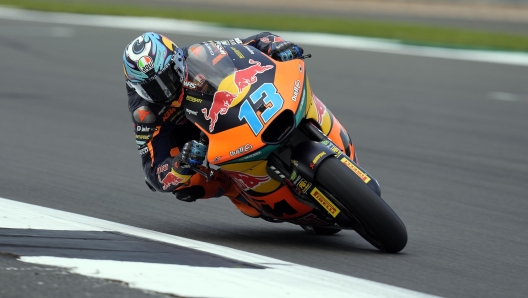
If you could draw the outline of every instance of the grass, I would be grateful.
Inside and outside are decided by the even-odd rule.
[[[219,11],[212,11],[193,9],[179,9],[155,7],[97,3],[92,3],[80,1],[74,2],[66,2],[59,0],[0,0],[0,5],[5,5],[34,10],[63,12],[87,14],[145,16],[191,20],[215,23],[221,26],[273,31],[277,30],[288,31],[321,32],[348,35],[394,39],[400,40],[406,43],[450,47],[518,51],[528,52],[528,36],[459,29],[455,28],[391,22],[368,21],[339,18],[313,17],[294,15],[274,15],[254,13],[250,14],[244,14]]]

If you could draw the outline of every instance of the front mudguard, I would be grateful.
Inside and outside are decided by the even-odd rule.
[[[306,141],[299,144],[292,150],[291,159],[291,171],[292,175],[299,175],[313,182],[317,168],[321,163],[324,160],[334,155],[334,152],[330,148],[323,144],[315,141]]]
[[[319,165],[327,158],[336,158],[346,165],[361,178],[365,181],[368,186],[379,196],[381,196],[381,190],[378,181],[358,165],[349,157],[339,150],[335,144],[327,138],[321,142],[311,141],[306,141],[299,144],[293,149],[291,157],[291,179],[295,177],[300,176],[313,183],[315,179],[315,174]]]

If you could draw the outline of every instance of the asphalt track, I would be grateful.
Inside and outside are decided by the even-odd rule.
[[[524,297],[528,290],[525,275],[528,270],[527,210],[528,146],[528,67],[459,61],[314,47],[305,47],[314,57],[306,62],[313,89],[347,128],[355,143],[361,165],[380,181],[384,198],[406,224],[409,234],[409,243],[402,253],[394,255],[379,253],[352,231],[346,231],[331,237],[313,237],[294,225],[269,223],[245,217],[225,198],[183,203],[168,194],[151,193],[144,184],[132,126],[127,108],[120,57],[125,44],[141,33],[137,31],[42,24],[0,20],[0,52],[2,59],[0,87],[0,197],[16,200],[217,244],[305,265],[432,294],[450,297]],[[1,285],[6,288],[31,284],[34,275],[19,273],[2,276]],[[80,276],[81,282],[59,284],[65,298],[78,291],[86,281]],[[201,37],[168,34],[178,43],[183,45],[205,40]],[[151,296],[147,293],[134,291],[134,297]],[[34,296],[52,297],[42,290]],[[127,291],[122,287],[111,291]]]

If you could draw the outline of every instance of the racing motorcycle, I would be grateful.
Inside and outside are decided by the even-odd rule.
[[[313,234],[332,235],[343,229],[352,229],[381,251],[392,253],[400,252],[407,244],[407,233],[405,225],[381,197],[380,187],[375,178],[358,165],[354,147],[346,130],[312,91],[306,72],[304,59],[312,55],[284,62],[275,61],[251,46],[216,42],[193,45],[186,60],[189,72],[185,84],[189,89],[181,103],[188,119],[202,131],[202,142],[209,147],[204,165],[193,169],[209,179],[211,170],[220,170],[230,177],[247,203],[260,211],[263,219],[274,222],[287,222],[301,226],[306,231]],[[208,90],[198,89],[205,84],[210,86]]]

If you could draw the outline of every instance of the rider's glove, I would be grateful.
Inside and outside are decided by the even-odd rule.
[[[270,49],[270,57],[276,60],[282,61],[286,61],[301,57],[302,57],[303,53],[304,52],[302,48],[292,43],[292,42],[285,41],[283,42],[276,42],[271,44]]]
[[[175,161],[174,166],[176,171],[181,174],[190,174],[194,171],[190,168],[201,165],[205,159],[206,154],[207,150],[207,146],[194,140],[193,140],[184,144],[182,151]]]

